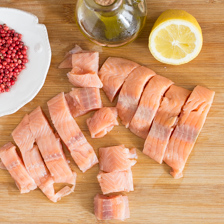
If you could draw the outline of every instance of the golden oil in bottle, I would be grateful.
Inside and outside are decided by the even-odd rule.
[[[94,42],[102,46],[114,47],[123,45],[135,39],[144,26],[145,21],[147,12],[146,9],[146,4],[144,0],[78,0],[76,8],[76,19],[79,26],[85,35]]]

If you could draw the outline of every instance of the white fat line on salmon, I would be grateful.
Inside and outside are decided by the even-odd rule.
[[[44,158],[44,159],[46,162],[60,159],[60,158],[64,158],[63,154],[61,153],[56,153],[54,154],[48,155],[45,157]]]

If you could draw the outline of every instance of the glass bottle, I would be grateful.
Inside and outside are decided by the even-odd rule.
[[[79,26],[82,31],[89,39],[98,44],[102,46],[115,47],[123,45],[135,39],[143,28],[146,19],[147,9],[145,0],[78,0],[76,7],[76,19]]]

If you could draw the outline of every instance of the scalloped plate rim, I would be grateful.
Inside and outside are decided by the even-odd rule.
[[[43,24],[39,24],[39,20],[37,16],[29,12],[14,8],[6,7],[0,7],[0,11],[3,10],[12,10],[17,11],[20,13],[26,14],[27,15],[33,18],[36,26],[42,27],[46,37],[46,42],[48,46],[47,50],[46,48],[46,52],[48,55],[48,59],[49,59],[44,72],[45,73],[42,80],[41,84],[39,86],[29,97],[24,99],[20,104],[15,106],[15,108],[11,108],[7,110],[7,109],[1,112],[0,110],[0,117],[12,114],[16,112],[20,109],[25,105],[34,99],[34,98],[39,92],[43,86],[45,82],[49,68],[51,63],[51,59],[52,55],[50,43],[49,41],[47,29],[45,25]]]

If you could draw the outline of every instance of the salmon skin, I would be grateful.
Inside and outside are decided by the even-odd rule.
[[[62,189],[56,193],[55,192],[53,184],[54,184],[54,181],[50,174],[50,173],[45,164],[40,154],[38,147],[34,144],[35,140],[31,132],[29,125],[29,116],[25,115],[20,124],[16,127],[12,133],[12,136],[14,140],[19,148],[20,149],[25,166],[29,174],[34,180],[37,185],[43,192],[51,201],[56,202],[62,198],[64,196],[69,194],[74,191],[75,185],[71,188],[67,186]]]
[[[108,173],[100,172],[97,176],[98,181],[102,190],[103,194],[107,194],[115,192],[120,192],[125,191],[127,192],[134,191],[133,182],[132,172],[131,169],[127,169],[129,170],[121,171],[116,171]]]
[[[54,125],[57,131],[70,152],[72,157],[79,168],[83,172],[89,169],[98,162],[98,160],[94,150],[90,144],[87,141],[76,122],[73,118],[71,114],[63,92],[57,95],[47,102],[51,118]]]
[[[163,96],[166,91],[173,83],[172,81],[164,77],[157,75],[150,80],[145,89],[142,95],[140,102],[136,111],[130,123],[129,129],[135,134],[140,137],[146,139],[147,135],[148,135],[151,124],[156,113],[159,107],[161,100]]]
[[[29,174],[25,168],[23,163],[16,151],[16,147],[10,142],[1,147],[0,150],[0,158],[2,162],[14,180],[21,193],[27,193],[37,188],[37,186],[35,182]]]
[[[188,158],[190,154],[198,136],[205,122],[207,115],[212,104],[215,92],[201,86],[196,86],[184,106],[179,119],[177,126],[172,134],[167,147],[164,158],[164,162],[172,168],[171,175],[175,178],[180,178],[184,175],[182,173]]]
[[[65,97],[69,107],[71,113],[74,118],[85,114],[89,112],[90,111],[102,108],[102,103],[99,88],[91,87],[87,88],[74,88],[67,94],[65,94]]]
[[[98,220],[110,220],[115,219],[124,221],[125,219],[130,218],[130,215],[128,198],[127,196],[117,195],[112,195],[108,196],[97,194],[94,198],[94,211],[95,215]]]
[[[155,116],[151,127],[148,135],[145,142],[144,146],[143,153],[147,155],[156,161],[161,164],[163,161],[164,154],[169,141],[170,136],[177,123],[179,114],[180,114],[182,108],[191,92],[186,89],[172,85],[168,90],[163,98],[159,108]]]
[[[93,117],[87,119],[87,125],[88,127],[92,138],[100,138],[104,136],[113,129],[114,126],[119,124],[117,120],[117,109],[114,107],[104,107],[97,111],[96,111]]]
[[[103,84],[103,89],[107,96],[111,102],[113,101],[116,95],[122,86],[125,80],[128,76],[132,70],[133,70],[140,65],[132,61],[122,58],[113,57],[109,57],[104,63],[101,68],[99,72],[99,76]]]
[[[118,110],[118,114],[121,120],[123,125],[127,128],[128,128],[131,121],[137,109],[139,101],[146,83],[155,75],[155,72],[143,66],[139,66],[131,72],[125,81],[119,95],[117,104],[116,106]]]
[[[29,114],[29,123],[30,129],[33,135],[38,146],[45,163],[50,172],[53,179],[55,183],[67,183],[75,185],[76,181],[76,173],[71,171],[71,170],[65,157],[60,140],[60,139],[56,137],[51,128],[47,120],[40,107],[38,107]]]
[[[138,158],[135,147],[130,150],[123,145],[118,145],[120,146],[113,146],[99,149],[99,160],[100,170],[107,172],[122,171],[130,169],[133,165],[135,165],[137,161],[133,159],[137,159]]]
[[[99,52],[78,52],[80,53],[72,54],[72,70],[67,75],[69,80],[74,86],[79,87],[93,87],[100,88],[104,87],[98,75],[99,63]]]

